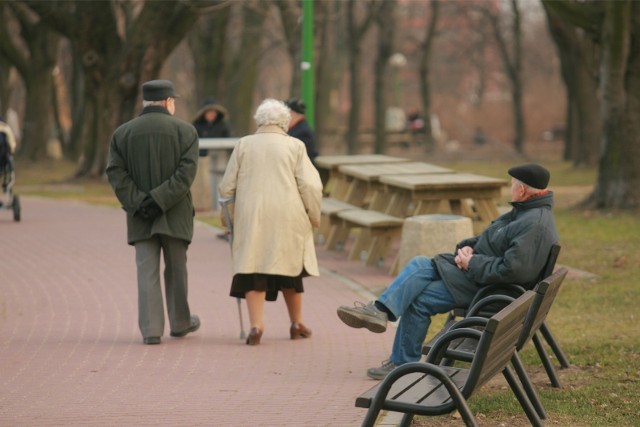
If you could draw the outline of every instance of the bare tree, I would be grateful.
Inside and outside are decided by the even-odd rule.
[[[433,51],[433,42],[437,33],[437,25],[440,9],[440,4],[439,0],[433,0],[430,2],[431,8],[431,12],[429,24],[425,29],[425,36],[420,45],[419,65],[418,65],[420,80],[420,92],[423,112],[425,119],[425,143],[427,152],[433,151],[435,144],[430,118],[431,114],[431,100],[430,71],[430,63]]]
[[[347,6],[347,27],[348,37],[347,41],[349,58],[350,98],[351,107],[348,119],[347,141],[346,142],[348,153],[353,155],[357,150],[357,141],[360,118],[360,106],[361,102],[360,75],[362,56],[361,46],[364,37],[370,28],[374,18],[376,9],[379,5],[373,0],[365,2],[348,1]],[[359,13],[364,15],[360,20],[358,17]]]
[[[600,102],[598,94],[598,45],[594,44],[591,36],[580,29],[562,20],[556,12],[543,3],[546,10],[549,29],[558,50],[561,64],[561,72],[567,91],[567,110],[564,158],[572,161],[575,166],[595,166],[598,160],[600,143],[602,135],[602,122],[600,114]]]
[[[106,165],[109,137],[116,127],[134,116],[141,81],[157,78],[164,61],[193,25],[198,17],[201,2],[193,1],[136,2],[112,1],[88,2],[84,1],[46,2],[34,0],[24,0],[25,4],[38,14],[42,22],[68,38],[74,50],[81,57],[84,86],[84,119],[81,124],[82,157],[76,176],[102,177]]]
[[[329,132],[329,128],[334,125],[335,111],[332,107],[332,95],[338,84],[345,68],[345,59],[338,45],[338,40],[342,39],[341,35],[345,32],[344,27],[339,25],[341,13],[345,6],[345,2],[317,2],[314,7],[319,22],[313,26],[316,30],[316,79],[316,86],[315,130],[317,138],[318,148],[321,154]]]
[[[289,94],[293,97],[300,97],[301,89],[301,70],[300,66],[301,60],[302,28],[301,24],[302,20],[302,10],[298,0],[273,0],[279,11],[282,20],[284,37],[286,42],[287,49],[292,61],[291,80]]]
[[[232,4],[240,15],[239,20],[240,40],[229,52],[231,56],[229,69],[225,77],[230,95],[227,100],[227,106],[233,113],[230,118],[232,128],[239,134],[248,134],[253,127],[253,111],[254,99],[259,73],[259,60],[262,53],[261,36],[264,24],[271,3],[258,0],[252,0]]]
[[[4,23],[13,22],[19,29],[19,37],[11,35],[8,30],[8,25],[0,25],[0,51],[16,69],[24,82],[27,96],[26,100],[24,125],[22,141],[17,156],[35,160],[44,157],[46,153],[46,145],[51,135],[52,112],[53,106],[49,101],[53,93],[52,71],[55,66],[56,52],[59,37],[47,28],[36,15],[21,4],[11,2],[7,7],[4,3],[2,7],[12,10],[5,10]]]
[[[597,180],[594,191],[583,206],[605,209],[638,209],[640,205],[640,116],[640,3],[629,0],[610,2],[570,2],[543,0],[547,10],[553,10],[563,21],[587,31],[601,49],[599,84],[602,102],[601,106],[602,118],[602,141]]]
[[[525,127],[525,118],[523,106],[522,58],[521,27],[521,16],[517,0],[511,0],[512,20],[508,26],[509,30],[506,35],[502,27],[499,14],[486,8],[482,9],[491,23],[498,48],[503,64],[511,86],[512,105],[514,118],[514,148],[518,153],[523,154]]]
[[[199,95],[201,99],[207,96],[213,96],[225,106],[229,96],[225,80],[229,67],[229,57],[228,28],[230,21],[231,4],[227,2],[218,2],[216,9],[210,13],[201,16],[193,29],[188,35],[187,39],[194,63],[195,92]]]
[[[374,114],[375,144],[374,149],[375,153],[384,153],[386,148],[386,124],[385,115],[388,103],[386,97],[387,88],[389,60],[393,52],[394,37],[395,29],[395,19],[394,15],[396,3],[396,0],[385,0],[375,12],[374,18],[378,28],[378,50],[376,59],[374,65]]]

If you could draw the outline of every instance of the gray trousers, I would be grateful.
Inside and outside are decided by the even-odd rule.
[[[190,311],[187,298],[188,288],[187,261],[187,253],[188,243],[184,240],[162,235],[157,235],[149,239],[135,243],[138,290],[138,301],[139,327],[143,337],[162,337],[164,330],[164,311],[162,289],[160,278],[160,254],[162,250],[165,265],[164,276],[167,309],[171,331],[179,332],[184,330],[190,326]]]

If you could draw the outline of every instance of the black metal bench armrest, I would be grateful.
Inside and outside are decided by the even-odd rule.
[[[472,305],[470,305],[465,317],[477,316],[483,308],[488,307],[492,304],[500,302],[504,302],[506,305],[512,302],[516,299],[510,296],[504,295],[491,295],[483,298],[476,302]],[[495,314],[492,310],[491,315]]]
[[[476,293],[469,306],[471,307],[475,305],[478,301],[488,295],[494,294],[497,291],[510,291],[514,293],[519,296],[525,292],[524,287],[514,284],[502,284],[500,285],[488,285],[480,288]]]
[[[426,363],[437,363],[443,356],[446,352],[448,345],[454,340],[462,338],[470,338],[479,340],[483,332],[474,329],[466,328],[456,328],[448,331],[436,340],[426,357]]]

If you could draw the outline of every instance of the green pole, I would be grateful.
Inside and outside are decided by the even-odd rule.
[[[313,51],[314,47],[313,32],[313,0],[302,0],[303,12],[302,37],[302,61],[301,65],[302,95],[302,99],[307,106],[305,118],[313,130],[315,121],[315,110],[314,106],[315,96],[315,90],[314,86],[315,82],[314,71]]]

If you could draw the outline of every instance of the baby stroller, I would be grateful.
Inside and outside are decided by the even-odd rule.
[[[3,209],[12,210],[14,221],[19,222],[21,217],[19,196],[13,193],[13,187],[15,180],[15,173],[13,165],[13,157],[11,153],[9,145],[4,133],[0,132],[0,184],[2,187],[2,195],[0,195],[0,210]]]

